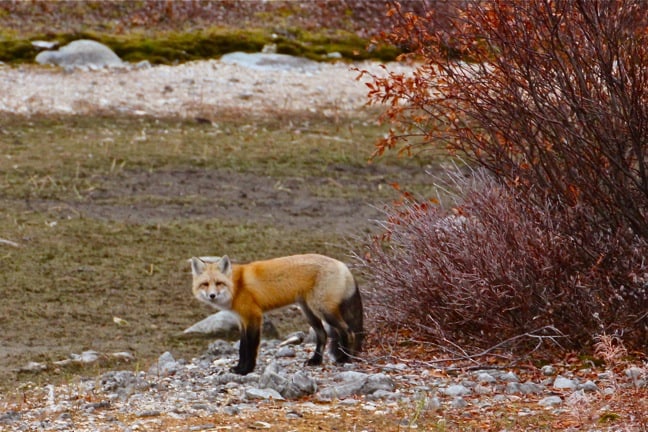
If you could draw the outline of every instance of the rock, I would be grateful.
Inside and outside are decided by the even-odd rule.
[[[319,69],[318,63],[307,59],[283,54],[269,53],[255,53],[233,52],[221,56],[222,63],[235,64],[252,69],[272,71],[282,70],[286,71],[291,70],[296,70],[304,72],[312,72]]]
[[[149,370],[149,374],[153,375],[164,376],[171,375],[175,373],[180,367],[179,363],[175,360],[171,353],[167,351],[160,356],[156,364],[153,364]]]
[[[398,401],[403,399],[403,395],[397,392],[392,392],[384,390],[377,390],[371,394],[366,397],[367,400],[373,400],[371,401],[379,400],[383,400]]]
[[[334,383],[318,392],[317,396],[319,401],[329,401],[335,399],[344,399],[352,395],[360,394],[368,379],[369,374],[353,371],[346,371],[333,376]]]
[[[82,66],[91,67],[107,67],[122,66],[123,64],[120,58],[107,46],[95,41],[89,40],[76,40],[63,47],[56,51],[43,51],[36,56],[36,62],[40,64],[52,64],[64,67],[77,67]]]
[[[483,383],[492,383],[496,382],[496,380],[493,376],[488,373],[484,372],[480,372],[477,376],[477,378],[478,382]]]
[[[523,394],[538,394],[542,393],[545,389],[545,387],[539,384],[529,381],[526,382],[519,385],[519,391]]]
[[[487,395],[492,393],[493,391],[491,387],[478,384],[473,389],[474,393],[478,394],[479,395]]]
[[[584,403],[587,403],[588,399],[588,398],[583,390],[578,390],[567,397],[566,402],[567,405],[574,406]]]
[[[471,393],[471,390],[462,385],[451,385],[445,389],[441,389],[440,392],[448,396],[460,396],[467,395]]]
[[[152,67],[151,63],[147,60],[143,60],[134,64],[133,68],[136,70],[140,70],[149,69]]]
[[[285,375],[280,370],[280,366],[275,362],[268,365],[259,379],[259,387],[272,389],[287,399],[295,399],[314,394],[317,390],[317,385],[315,381],[307,371],[303,370],[297,372],[290,376]]]
[[[441,402],[438,397],[435,396],[426,401],[425,406],[428,410],[433,411],[435,411],[441,408]]]
[[[95,351],[85,351],[80,355],[72,354],[72,358],[82,363],[93,363],[97,361],[100,357],[101,355],[99,352]]]
[[[304,371],[300,371],[291,376],[285,389],[281,394],[287,399],[297,399],[302,397],[311,395],[316,393],[318,387],[316,382],[308,372]]]
[[[559,375],[560,376],[557,376],[553,383],[553,387],[556,389],[565,389],[574,390],[578,387],[576,382],[572,380]]]
[[[245,389],[245,396],[247,399],[254,400],[272,399],[275,400],[285,400],[276,390],[269,388],[262,388],[264,389],[256,388]]]
[[[275,357],[280,358],[291,358],[296,357],[296,352],[294,348],[289,346],[284,346],[280,348],[275,352]]]
[[[231,355],[236,353],[237,351],[232,345],[232,344],[226,341],[222,340],[216,340],[209,345],[207,350],[207,354],[211,356],[218,357],[223,357]]]
[[[114,394],[118,397],[123,399],[136,391],[142,391],[150,387],[149,383],[144,378],[142,373],[137,374],[132,371],[111,371],[103,374],[99,379],[99,383],[101,391]]]
[[[264,45],[261,52],[264,53],[269,53],[276,54],[277,52],[277,45],[273,43],[272,44],[268,44]]]
[[[239,323],[239,318],[233,313],[226,311],[220,311],[196,323],[183,331],[183,334],[188,335],[196,334],[201,335],[205,335],[211,337],[231,340],[240,338]]]
[[[133,361],[135,360],[135,356],[132,353],[124,351],[125,352],[116,352],[109,355],[115,359],[128,362]]]
[[[545,407],[553,407],[562,404],[562,399],[558,396],[548,396],[538,401],[538,405]]]
[[[279,344],[279,347],[282,347],[286,345],[298,345],[304,342],[306,335],[303,331],[299,331],[289,334],[286,338],[286,339]]]
[[[597,385],[593,381],[589,380],[584,383],[583,384],[578,386],[579,389],[584,391],[585,392],[595,392],[599,391],[599,389]]]
[[[57,47],[60,43],[57,41],[46,41],[36,40],[31,42],[32,46],[33,46],[40,49],[45,49],[50,50]]]
[[[635,379],[639,379],[642,375],[646,373],[646,371],[642,368],[636,367],[632,366],[634,367],[630,367],[625,370],[625,374],[628,378]]]
[[[369,395],[379,390],[388,391],[392,391],[394,388],[394,383],[392,379],[388,376],[383,373],[379,373],[375,374],[369,375],[364,385],[361,390],[361,394]]]
[[[520,393],[521,391],[520,387],[521,387],[520,383],[514,382],[509,382],[506,384],[506,388],[505,393],[510,394]]]
[[[555,375],[556,371],[555,367],[551,365],[546,365],[541,368],[541,372],[546,376],[551,376]]]
[[[22,421],[21,420],[22,415],[20,412],[14,411],[9,411],[4,413],[0,414],[0,424],[4,424],[6,425],[14,423]]]
[[[406,364],[404,363],[399,363],[395,364],[389,363],[383,366],[383,371],[404,371],[408,368]]]
[[[47,370],[47,365],[43,363],[35,362],[32,361],[23,366],[18,369],[18,372],[40,372],[42,371]]]
[[[519,382],[519,379],[515,373],[511,372],[507,372],[499,376],[499,378],[501,381],[508,382]]]
[[[464,408],[469,405],[468,404],[463,398],[459,396],[460,397],[455,397],[452,401],[450,405],[453,408],[457,409],[461,408]]]

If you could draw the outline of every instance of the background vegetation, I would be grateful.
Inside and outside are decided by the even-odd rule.
[[[478,1],[456,16],[447,16],[450,32],[433,26],[433,9],[424,15],[406,12],[397,5],[391,12],[401,23],[387,38],[392,43],[406,42],[424,62],[413,76],[392,75],[386,78],[376,78],[371,90],[372,100],[390,105],[385,118],[395,126],[388,137],[379,144],[377,154],[396,148],[402,153],[437,153],[440,146],[462,156],[472,166],[487,169],[476,181],[458,180],[452,187],[461,191],[460,197],[445,207],[406,199],[406,206],[389,211],[384,235],[370,244],[362,266],[377,290],[375,316],[390,327],[412,329],[420,337],[459,353],[458,346],[473,353],[497,345],[521,354],[546,342],[559,347],[589,351],[597,337],[606,333],[619,335],[628,346],[646,354],[648,335],[648,181],[648,33],[648,11],[642,1],[540,1]],[[448,45],[472,63],[457,62],[448,58]]]
[[[346,0],[330,2],[258,1],[165,1],[153,0],[131,1],[56,1],[38,0],[29,2],[2,0],[0,4],[0,61],[15,63],[33,61],[38,50],[30,44],[32,40],[58,41],[61,46],[73,40],[84,38],[96,40],[110,46],[123,60],[133,62],[141,60],[165,64],[218,57],[232,51],[258,52],[266,44],[275,44],[279,53],[298,55],[322,61],[327,59],[327,54],[335,52],[350,60],[373,59],[392,60],[401,52],[398,47],[383,43],[371,44],[371,39],[382,30],[390,26],[384,12],[384,3],[367,0]],[[417,7],[428,2],[413,2]]]

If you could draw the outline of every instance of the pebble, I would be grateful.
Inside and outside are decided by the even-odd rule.
[[[562,399],[558,396],[548,396],[538,401],[538,405],[545,407],[554,407],[559,405],[562,404]]]
[[[542,366],[541,371],[545,376],[551,376],[555,375],[556,371],[555,367],[551,365],[544,365],[546,366]]]
[[[447,388],[441,390],[442,393],[448,396],[458,396],[467,395],[471,393],[471,390],[466,387],[462,385],[452,385]]]
[[[573,390],[577,388],[577,383],[573,380],[563,377],[559,375],[555,379],[553,383],[553,387],[556,389],[566,389]]]

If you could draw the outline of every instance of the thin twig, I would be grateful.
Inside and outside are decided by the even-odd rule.
[[[452,357],[423,362],[421,363],[431,366],[432,364],[458,361],[462,360],[477,363],[476,359],[489,355],[495,355],[504,358],[507,356],[493,354],[493,351],[519,339],[526,338],[536,338],[539,340],[537,345],[531,352],[536,351],[545,339],[549,339],[554,343],[558,344],[555,339],[567,337],[565,335],[553,326],[548,325],[533,331],[511,337],[476,354],[469,354],[457,345],[449,341],[445,340],[444,342],[448,342],[461,351],[463,354]],[[541,335],[535,334],[546,330],[550,330],[556,333],[552,335]],[[437,344],[433,344],[456,355],[457,352],[451,350],[446,347],[442,347]]]

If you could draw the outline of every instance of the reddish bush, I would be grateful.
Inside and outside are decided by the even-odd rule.
[[[447,14],[444,26],[438,27],[434,9],[424,13],[402,9],[398,4],[388,13],[399,22],[385,37],[393,44],[404,44],[413,50],[412,58],[422,63],[412,75],[390,74],[375,77],[369,88],[370,101],[388,106],[384,118],[394,126],[387,138],[378,143],[377,154],[396,148],[402,153],[447,149],[484,168],[497,180],[481,176],[469,186],[461,183],[464,196],[455,203],[456,214],[413,201],[388,211],[384,235],[371,243],[361,265],[374,290],[375,318],[390,326],[408,327],[446,347],[449,342],[468,348],[484,348],[510,339],[511,344],[551,340],[570,347],[589,346],[595,335],[617,331],[629,347],[645,350],[648,331],[648,126],[648,11],[643,0],[492,0],[467,3],[460,14]]]
[[[378,153],[393,148],[409,151],[439,147],[440,143],[487,168],[510,186],[526,191],[526,199],[536,199],[539,204],[550,198],[555,206],[569,207],[583,205],[591,207],[587,221],[603,230],[619,231],[627,227],[648,240],[648,60],[648,10],[644,0],[494,0],[470,3],[459,16],[446,16],[449,23],[443,29],[435,25],[433,10],[426,14],[407,13],[397,6],[390,14],[400,20],[394,30],[386,35],[391,43],[409,45],[423,62],[413,76],[394,75],[376,77],[370,92],[371,101],[389,104],[386,118],[395,126],[390,136],[379,144]],[[471,63],[456,62],[449,52],[459,53]]]
[[[472,179],[457,177],[458,194],[451,209],[409,200],[402,205],[387,211],[384,234],[368,244],[359,266],[373,291],[368,298],[373,319],[384,327],[413,329],[417,339],[428,340],[445,347],[458,346],[473,353],[511,339],[506,347],[515,350],[527,349],[542,341],[556,343],[566,348],[590,347],[594,336],[604,332],[620,334],[630,347],[643,349],[648,338],[647,318],[648,304],[648,244],[630,231],[602,232],[591,226],[579,222],[591,218],[588,207],[573,208],[569,213],[559,211],[550,204],[540,206],[521,199],[491,177],[482,174]]]

